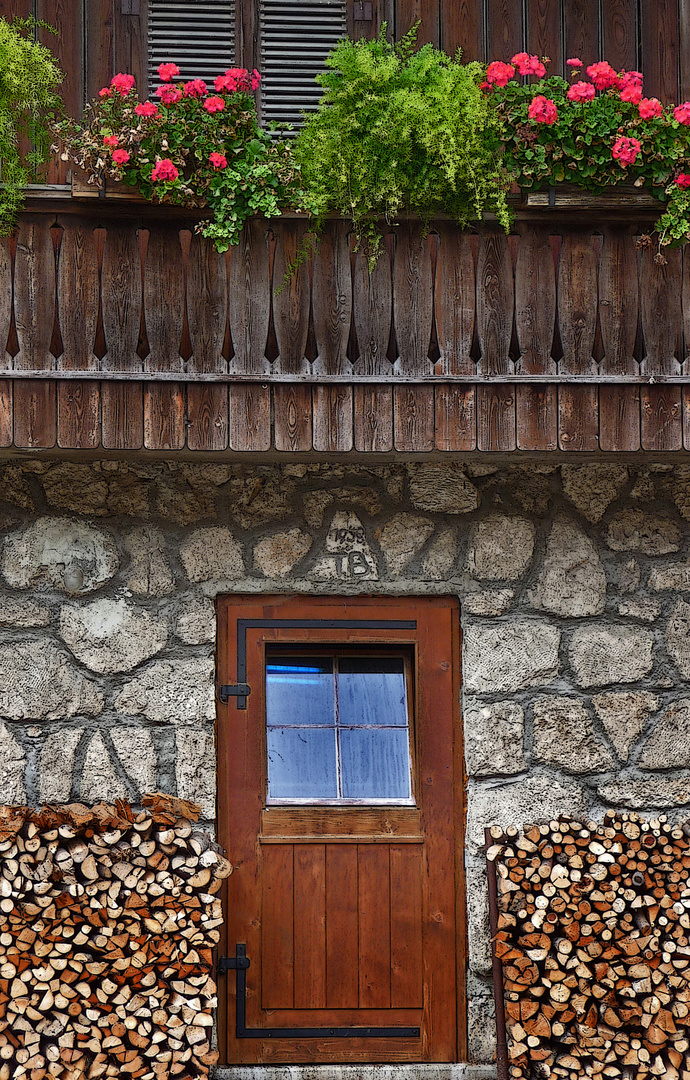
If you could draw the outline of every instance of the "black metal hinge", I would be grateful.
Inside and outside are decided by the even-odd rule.
[[[274,1039],[329,1038],[420,1038],[420,1027],[371,1027],[265,1028],[246,1028],[246,971],[250,965],[250,960],[246,955],[246,944],[237,943],[235,957],[218,957],[218,971],[220,975],[234,969],[236,973],[236,1038]]]
[[[245,699],[250,694],[251,690],[250,685],[243,683],[232,685],[221,685],[219,688],[219,697],[222,703],[227,703],[231,696]],[[245,705],[241,706],[238,701],[238,707],[246,707],[246,699]]]

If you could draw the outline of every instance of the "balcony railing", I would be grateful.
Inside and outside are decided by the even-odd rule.
[[[312,256],[302,258],[307,224],[297,218],[252,222],[240,246],[223,256],[193,231],[193,219],[145,206],[80,205],[68,199],[24,213],[15,237],[0,246],[0,333],[7,348],[0,371],[0,444],[5,447],[220,452],[225,451],[333,453],[681,451],[690,444],[690,370],[690,254],[666,249],[664,263],[655,258],[655,246],[639,246],[639,236],[650,229],[654,216],[647,211],[579,212],[539,209],[518,212],[514,234],[508,238],[492,224],[464,233],[449,221],[435,221],[426,235],[418,221],[387,228],[384,254],[371,272],[343,220],[330,220]]]

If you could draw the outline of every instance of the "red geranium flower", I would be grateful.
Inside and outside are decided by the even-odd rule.
[[[221,111],[225,108],[225,103],[222,97],[212,96],[207,98],[204,104],[204,108],[210,113]]]
[[[106,135],[103,139],[104,145],[110,148],[113,148],[117,146],[119,141],[117,135]]]
[[[625,165],[633,165],[641,149],[641,144],[637,139],[629,137],[618,137],[612,148],[612,156]]]
[[[515,75],[515,70],[512,65],[498,61],[494,61],[488,65],[486,77],[487,82],[501,87],[505,86],[510,79]]]
[[[580,68],[584,66],[583,61],[576,57],[574,58],[570,58],[566,60],[566,65],[575,68]]]
[[[110,85],[112,89],[118,92],[123,96],[126,96],[135,85],[135,77],[129,74],[119,73],[112,78]]]
[[[123,165],[127,163],[130,159],[130,154],[124,149],[120,148],[115,150],[112,155],[113,162],[117,165]]]
[[[587,74],[597,90],[604,90],[618,85],[618,75],[608,62],[602,61],[589,66],[586,70]]]
[[[162,63],[158,68],[158,75],[161,81],[166,82],[170,82],[172,79],[180,74],[180,68],[174,63]]]
[[[174,181],[179,177],[179,171],[168,157],[157,162],[152,172],[151,181]]]
[[[663,108],[660,101],[655,98],[642,98],[638,106],[640,118],[646,119],[661,116],[663,112]]]
[[[642,90],[640,85],[630,83],[620,91],[620,99],[626,102],[639,105],[642,100]]]
[[[678,122],[686,126],[690,126],[690,102],[687,101],[674,108],[674,119]]]
[[[167,84],[158,88],[155,92],[157,97],[159,96],[163,104],[167,106],[175,104],[181,100],[183,96],[182,90],[176,86]]]
[[[111,96],[112,90],[108,87],[104,87],[99,90],[99,98],[103,98]]]
[[[553,100],[549,99],[542,95],[537,95],[532,101],[528,110],[528,117],[538,123],[553,124],[558,118],[557,108]]]
[[[209,161],[215,169],[225,168],[227,165],[227,159],[221,152],[212,152],[209,156]]]
[[[203,79],[198,78],[187,82],[184,86],[184,93],[186,97],[199,97],[204,96],[207,92],[207,86]]]
[[[690,174],[683,173],[679,173],[675,178],[675,182],[678,186],[682,188],[686,188],[690,187]]]
[[[159,116],[158,108],[153,102],[147,101],[148,102],[138,103],[135,107],[135,113],[140,116],[147,117]]]
[[[593,84],[583,81],[579,81],[571,85],[566,95],[569,100],[575,102],[581,102],[593,99],[595,95],[595,88]]]
[[[540,61],[538,56],[529,54],[524,51],[515,55],[511,59],[511,64],[515,65],[518,71],[521,76],[535,75],[541,78],[545,75],[546,71],[544,64]]]

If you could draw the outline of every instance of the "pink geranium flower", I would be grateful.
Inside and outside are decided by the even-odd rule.
[[[488,65],[486,79],[489,84],[494,84],[500,87],[506,86],[508,81],[515,75],[515,70],[512,65],[498,61],[494,61]]]
[[[566,65],[570,67],[577,68],[583,68],[583,61],[578,58],[574,57],[575,58],[570,58],[566,60]]]
[[[542,95],[537,95],[532,101],[528,110],[528,117],[538,123],[553,124],[558,118],[557,108],[553,100],[549,99]]]
[[[593,84],[583,81],[579,81],[571,85],[566,95],[569,100],[575,102],[581,102],[593,99],[595,95],[595,88]]]
[[[151,181],[174,181],[179,177],[179,171],[168,157],[157,162],[152,172]]]
[[[675,178],[675,182],[678,186],[682,188],[686,188],[690,187],[690,174],[683,173],[679,173]]]
[[[618,85],[618,75],[608,62],[602,61],[587,67],[586,72],[597,90],[604,90]]]
[[[153,102],[147,101],[148,102],[138,103],[135,107],[135,113],[140,116],[147,117],[154,117],[159,115],[158,108]]]
[[[634,164],[637,157],[641,150],[641,144],[637,139],[629,137],[618,137],[612,148],[612,156],[623,164],[628,165]]]
[[[158,75],[161,81],[166,82],[170,82],[172,79],[180,74],[180,68],[174,63],[162,63],[158,68]]]
[[[155,92],[157,97],[159,96],[163,104],[167,106],[175,104],[181,100],[183,96],[182,90],[176,86],[167,84],[158,88]]]
[[[126,96],[135,85],[135,78],[131,74],[119,73],[112,78],[110,85],[113,90],[119,92],[122,96]]]
[[[640,118],[646,119],[661,116],[663,112],[663,108],[660,101],[655,98],[642,98],[638,106]]]
[[[673,114],[676,121],[686,126],[690,126],[690,102],[687,101],[675,107]]]
[[[204,103],[204,107],[210,114],[221,111],[226,107],[223,98],[216,96],[209,96]]]
[[[536,75],[541,78],[545,75],[546,71],[544,64],[540,61],[538,56],[529,54],[525,52],[521,52],[514,55],[511,59],[511,64],[517,68],[518,73],[522,76]]]
[[[103,139],[104,145],[110,148],[115,148],[118,144],[118,137],[115,135],[106,135]]]
[[[629,84],[620,91],[620,100],[637,105],[642,101],[642,91],[641,86],[633,84]]]
[[[253,69],[251,77],[251,89],[256,90],[259,85],[261,80],[261,76],[257,69]]]
[[[121,148],[114,150],[112,157],[113,162],[117,165],[125,165],[130,159],[130,155],[127,150]]]
[[[104,87],[99,90],[98,94],[100,98],[110,97],[112,92],[109,87]]]
[[[207,86],[203,79],[198,78],[187,82],[184,86],[184,93],[186,97],[199,97],[204,96],[207,92]]]
[[[633,70],[634,71],[621,71],[621,72],[618,78],[618,85],[621,90],[631,85],[637,86],[642,90],[643,76],[641,72]]]
[[[212,152],[209,156],[209,160],[212,166],[216,169],[226,168],[227,164],[227,159],[221,152]]]

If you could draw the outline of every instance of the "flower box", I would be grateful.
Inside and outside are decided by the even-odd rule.
[[[543,191],[523,191],[522,205],[526,207],[545,207],[595,209],[638,208],[659,208],[659,201],[647,191],[632,184],[617,184],[605,192],[594,193],[575,184],[561,184]]]

